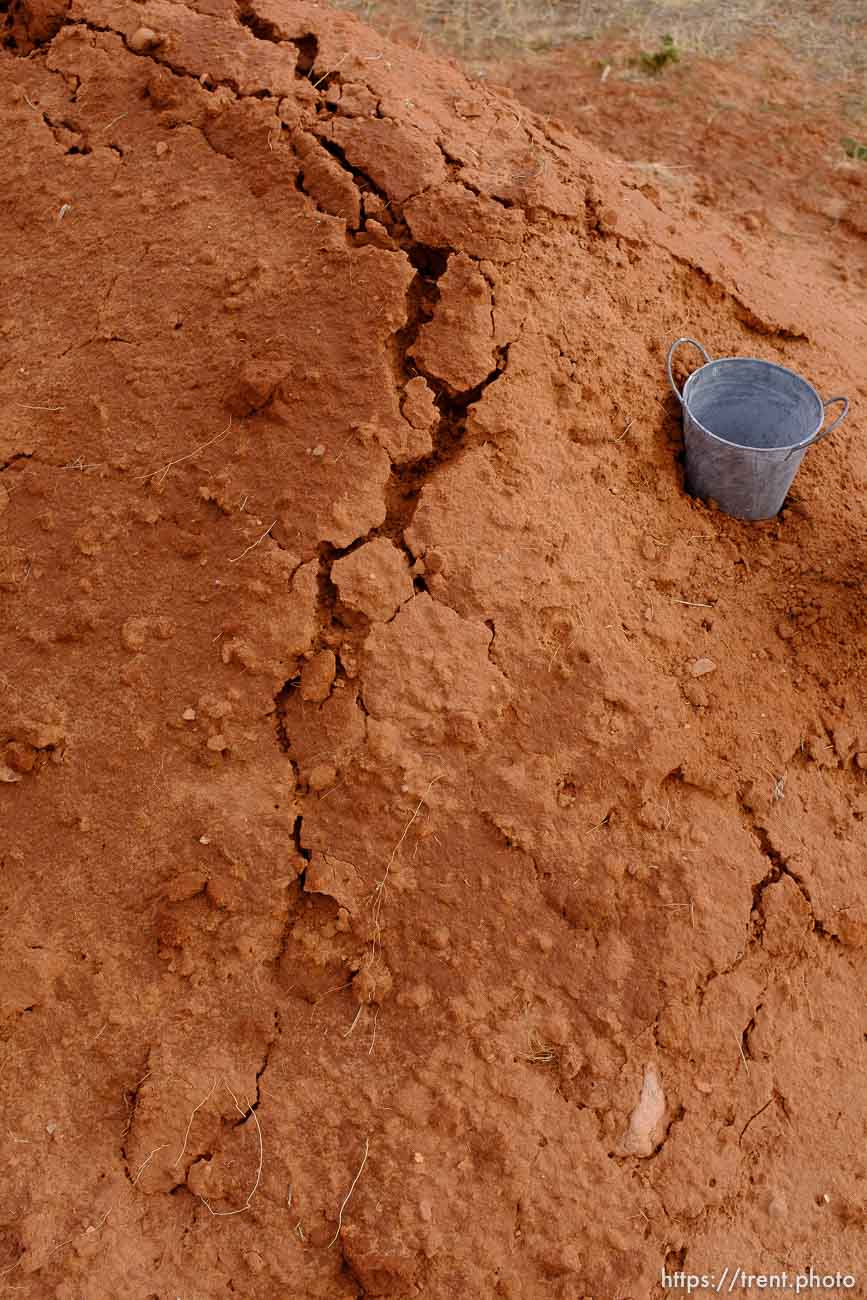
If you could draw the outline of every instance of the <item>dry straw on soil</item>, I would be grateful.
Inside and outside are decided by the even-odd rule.
[[[773,0],[733,0],[725,5],[711,0],[512,0],[333,0],[336,7],[349,9],[385,32],[408,25],[464,58],[478,58],[490,54],[541,52],[576,41],[593,40],[616,29],[634,39],[637,51],[657,48],[662,35],[670,34],[678,50],[715,57],[729,55],[744,41],[766,34],[782,41],[796,55],[811,63],[818,74],[860,80],[860,94],[867,97],[867,51],[863,37],[867,16],[862,2],[815,4],[808,0],[782,5]]]

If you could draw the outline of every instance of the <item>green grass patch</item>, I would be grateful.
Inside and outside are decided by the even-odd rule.
[[[862,144],[851,138],[846,137],[840,141],[846,154],[849,158],[860,161],[867,161],[867,145]]]
[[[662,36],[660,48],[653,52],[641,51],[638,61],[643,70],[652,75],[658,75],[668,66],[680,61],[681,54],[671,34]]]

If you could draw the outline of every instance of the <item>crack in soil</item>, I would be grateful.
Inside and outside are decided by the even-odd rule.
[[[261,1081],[268,1067],[272,1050],[281,1035],[281,1025],[279,1012],[276,1007],[273,1012],[274,1022],[274,1031],[266,1046],[261,1066],[257,1070],[255,1078],[255,1101],[247,1103],[247,1108],[243,1116],[233,1123],[232,1128],[243,1127],[250,1119],[252,1113],[258,1109],[261,1101]]]
[[[678,1104],[670,1119],[660,1140],[648,1159],[653,1159],[658,1155],[669,1138],[675,1126],[684,1120],[686,1113],[686,1109],[682,1104]]]
[[[123,1098],[127,1109],[127,1115],[121,1139],[121,1153],[123,1160],[125,1174],[131,1185],[135,1186],[135,1182],[130,1172],[128,1150],[128,1141],[134,1124],[140,1091],[146,1081],[152,1073],[149,1067],[150,1057],[150,1049],[149,1047],[144,1063],[144,1073],[133,1089],[124,1090]]]
[[[462,161],[449,154],[441,139],[437,138],[434,142],[438,148],[446,165],[447,174],[451,180],[459,184],[469,193],[478,198],[486,198],[506,209],[516,209],[525,211],[522,205],[498,195],[484,191],[465,178],[462,173],[465,165]]]
[[[291,45],[296,48],[297,54],[295,75],[299,79],[310,79],[319,53],[319,40],[315,33],[309,32],[302,36],[284,37],[276,24],[260,15],[249,0],[236,0],[236,16],[240,24],[248,30],[256,39],[278,45]]]
[[[298,854],[305,862],[309,862],[312,855],[312,851],[304,846],[302,841],[303,821],[303,815],[298,814],[294,820],[292,833],[294,846]],[[304,878],[306,874],[306,869],[298,877],[302,889],[304,882]]]
[[[762,947],[765,921],[762,901],[766,890],[785,876],[792,880],[808,907],[811,918],[811,932],[818,938],[841,947],[838,937],[828,931],[816,915],[810,892],[802,877],[794,871],[773,844],[767,829],[758,823],[744,803],[742,798],[737,796],[750,834],[770,864],[766,874],[752,886],[752,901],[747,926],[747,943],[745,948],[727,967],[710,973],[696,991],[700,1008],[709,987],[716,980],[732,974],[757,946]],[[754,1016],[741,1034],[741,1047],[747,1059],[751,1059],[749,1048],[749,1035],[755,1026]]]
[[[340,166],[351,177],[362,194],[371,193],[383,200],[388,209],[391,204],[391,200],[386,191],[377,185],[367,173],[349,162],[343,149],[323,131],[312,131],[322,147]]]
[[[488,659],[504,676],[508,678],[508,676],[494,657],[494,648],[497,636],[496,629],[496,625],[494,619],[484,619],[485,626],[491,631],[491,639],[487,648],[487,655]]]
[[[765,1103],[750,1116],[742,1128],[739,1135],[739,1143],[750,1124],[774,1103],[775,1098],[772,1095]]]
[[[386,538],[405,555],[410,568],[416,560],[405,541],[405,532],[411,523],[424,486],[433,476],[458,460],[465,451],[468,411],[490,385],[501,377],[507,366],[510,343],[496,350],[497,365],[479,384],[468,390],[452,393],[443,381],[421,371],[409,355],[423,325],[431,318],[439,298],[438,282],[448,264],[449,249],[445,252],[411,241],[406,233],[402,237],[403,251],[416,271],[407,291],[406,322],[393,334],[393,357],[397,386],[420,374],[432,389],[439,419],[431,435],[432,451],[405,463],[391,462],[389,478],[384,490],[386,513],[384,521],[342,548],[325,541],[319,542],[318,609],[320,629],[314,644],[316,649],[350,643],[360,644],[368,635],[369,620],[341,607],[337,588],[331,579],[332,564],[378,537]],[[275,697],[278,737],[284,752],[290,753],[290,742],[282,722],[288,693],[298,685],[298,676],[287,681]],[[337,676],[345,677],[345,669],[338,663]],[[415,588],[425,589],[424,581],[416,579]],[[339,151],[334,156],[345,166]]]
[[[720,292],[731,305],[735,317],[751,331],[765,335],[789,340],[809,342],[808,336],[801,331],[765,321],[760,317],[740,298],[697,262],[669,250],[669,255],[674,263],[684,268],[703,283]]]
[[[346,1254],[342,1239],[342,1237],[338,1243],[340,1249],[342,1264],[341,1271],[347,1278],[352,1283],[358,1288],[352,1300],[365,1300],[368,1294],[364,1286],[358,1277]]]
[[[290,694],[298,685],[300,681],[300,676],[296,675],[287,680],[279,691],[274,695],[275,711],[275,728],[279,747],[283,753],[290,757],[293,773],[297,781],[298,774],[297,764],[291,757],[291,742],[285,728],[285,704]]]
[[[65,0],[63,13],[40,15],[40,21],[44,22],[47,29],[46,35],[36,40],[25,34],[25,40],[20,44],[16,39],[13,29],[16,17],[24,17],[26,34],[26,20],[28,16],[26,6],[5,0],[0,7],[0,13],[4,16],[2,40],[0,46],[16,57],[26,58],[35,50],[41,48],[50,43],[66,21],[66,15],[71,5],[71,0]]]
[[[812,920],[812,931],[820,938],[839,944],[837,937],[827,931],[815,912],[810,893],[802,877],[793,870],[779,851],[774,847],[767,829],[752,819],[750,829],[762,852],[771,865],[764,877],[753,886],[753,900],[750,915],[751,939],[761,945],[764,928],[763,896],[767,889],[786,875],[792,881],[807,904]]]
[[[16,452],[11,455],[8,459],[0,463],[0,475],[7,470],[15,463],[20,460],[29,460],[34,458],[34,453]]]
[[[467,424],[469,408],[480,400],[485,390],[502,376],[507,366],[510,345],[497,349],[497,365],[479,384],[469,391],[448,396],[444,384],[428,375],[423,376],[436,393],[435,404],[439,412],[439,421],[432,433],[433,451],[406,464],[393,465],[386,491],[387,512],[385,521],[378,532],[394,541],[401,537],[412,521],[424,486],[434,475],[460,459],[466,449]]]
[[[758,1002],[755,1006],[752,1016],[743,1030],[740,1037],[740,1044],[741,1052],[745,1062],[751,1060],[755,1059],[752,1054],[750,1040],[752,1034],[756,1027],[757,1017],[764,1004],[763,1002]],[[762,995],[764,998],[764,991]]]
[[[237,100],[253,98],[259,100],[278,99],[280,95],[271,88],[263,87],[253,91],[242,91],[237,80],[233,78],[214,79],[209,76],[202,81],[202,75],[172,62],[167,57],[162,56],[159,48],[139,51],[131,49],[123,32],[111,27],[101,26],[86,19],[65,19],[62,28],[74,27],[98,33],[118,36],[122,42],[125,52],[137,58],[142,58],[167,69],[177,76],[191,80],[199,87],[212,94],[221,88],[230,90]]]

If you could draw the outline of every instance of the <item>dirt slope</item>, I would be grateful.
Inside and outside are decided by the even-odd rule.
[[[835,79],[819,76],[814,61],[783,46],[784,23],[778,39],[754,38],[726,57],[688,55],[656,77],[636,69],[636,40],[611,35],[529,60],[505,62],[488,67],[491,78],[506,82],[529,108],[562,119],[580,135],[625,160],[638,182],[683,193],[697,206],[729,214],[750,256],[771,237],[790,243],[808,240],[809,257],[825,279],[844,281],[853,296],[867,290],[867,168],[865,161],[845,156],[844,141],[856,147],[867,126],[867,100],[863,96],[867,14],[861,14],[862,29],[845,42],[836,41]],[[834,7],[819,8],[817,22],[831,24]],[[804,16],[797,5],[790,14],[795,24]]]
[[[443,62],[405,52],[349,18],[300,2],[73,0],[71,6],[15,5],[1,58],[3,280],[0,465],[2,943],[0,1083],[4,1120],[0,1284],[20,1297],[286,1297],[659,1297],[661,1269],[847,1269],[864,1280],[863,1020],[866,790],[864,304],[801,243],[744,241],[712,211],[638,184],[635,174]],[[667,342],[684,332],[717,354],[750,353],[797,367],[827,395],[850,394],[850,423],[807,459],[779,522],[742,526],[682,493],[677,412],[663,377]]]

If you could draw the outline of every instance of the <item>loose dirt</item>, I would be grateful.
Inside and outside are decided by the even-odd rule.
[[[0,480],[3,1152],[0,1285],[25,1298],[321,1297],[662,1297],[661,1271],[848,1271],[864,1283],[863,1018],[867,788],[865,525],[864,221],[854,201],[831,240],[790,239],[769,219],[752,230],[684,187],[661,184],[444,61],[391,44],[352,18],[292,1],[71,0],[10,9],[2,62],[3,269]],[[854,404],[848,424],[808,456],[779,519],[746,526],[683,494],[678,409],[663,375],[670,340],[695,335],[715,354],[746,353],[783,363]]]

